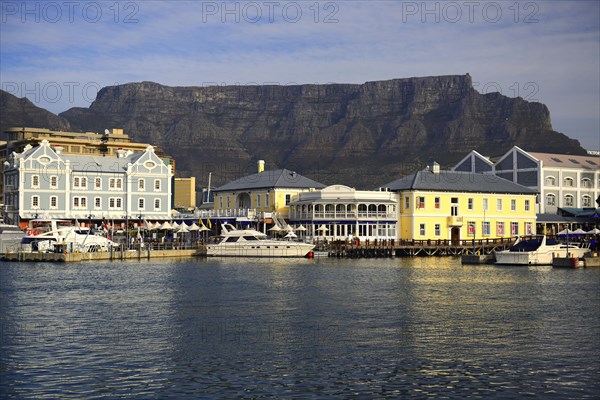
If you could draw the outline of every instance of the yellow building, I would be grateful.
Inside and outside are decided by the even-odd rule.
[[[533,190],[490,174],[484,174],[449,171],[440,171],[438,163],[433,168],[418,172],[389,183],[385,187],[389,190],[397,193],[399,204],[399,238],[410,240],[449,240],[456,244],[462,240],[507,238],[535,233],[536,219],[535,206],[536,194]]]
[[[268,213],[277,212],[282,218],[288,218],[290,201],[300,192],[315,190],[326,186],[287,169],[264,170],[264,161],[260,160],[258,164],[258,172],[238,179],[213,190],[214,194],[214,209],[220,211],[247,209],[253,209],[260,213]]]
[[[196,198],[195,181],[195,177],[188,178],[174,178],[174,207],[184,209],[194,209],[196,206]]]

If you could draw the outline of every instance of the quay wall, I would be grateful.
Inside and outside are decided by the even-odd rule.
[[[206,256],[206,250],[204,245],[197,249],[189,249],[149,250],[145,249],[141,250],[132,250],[108,252],[72,253],[54,253],[32,252],[9,252],[4,255],[3,260],[8,261],[22,261],[27,262],[31,261],[52,262],[69,262],[125,260],[135,260],[159,258],[177,258],[201,256]]]

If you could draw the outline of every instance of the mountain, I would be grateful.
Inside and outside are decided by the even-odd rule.
[[[31,101],[26,98],[18,98],[10,93],[0,90],[0,132],[4,132],[7,128],[14,127],[22,127],[45,128],[66,131],[70,130],[70,125],[67,120],[39,107],[35,106]]]
[[[369,189],[415,171],[434,161],[446,167],[453,164],[473,149],[488,155],[501,155],[516,144],[530,151],[586,154],[578,142],[552,129],[549,111],[545,105],[495,93],[482,95],[473,88],[470,75],[398,79],[357,84],[232,86],[197,87],[170,87],[150,82],[132,83],[102,88],[89,108],[73,108],[60,114],[75,130],[103,132],[105,128],[123,128],[134,140],[158,145],[176,159],[178,176],[194,175],[204,185],[209,172],[213,173],[213,183],[218,185],[255,172],[257,159],[266,159],[266,169],[287,168],[326,184],[337,183]]]

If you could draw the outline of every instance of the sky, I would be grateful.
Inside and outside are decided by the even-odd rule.
[[[150,81],[172,86],[210,86],[214,85],[363,83],[369,81],[424,76],[470,74],[476,90],[482,93],[499,92],[505,95],[543,103],[549,108],[554,129],[578,140],[588,150],[600,150],[600,2],[594,1],[194,1],[8,1],[0,0],[0,88],[19,97],[27,97],[37,105],[57,114],[73,107],[89,107],[101,87],[131,82]]]

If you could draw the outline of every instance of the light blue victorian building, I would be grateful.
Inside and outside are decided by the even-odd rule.
[[[27,146],[22,153],[13,153],[4,164],[5,203],[3,213],[6,222],[17,224],[35,218],[59,218],[95,222],[103,221],[146,220],[162,220],[170,218],[172,190],[171,185],[173,173],[170,166],[166,165],[155,153],[152,146],[148,146],[145,151],[134,153],[120,149],[116,157],[107,157],[62,154],[59,146],[52,146],[45,140],[37,147]]]

